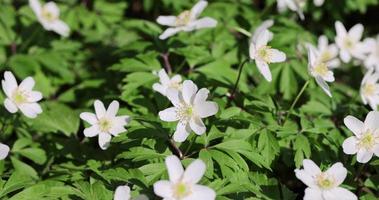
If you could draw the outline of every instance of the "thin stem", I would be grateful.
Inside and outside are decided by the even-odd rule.
[[[187,155],[191,148],[195,142],[197,137],[197,136],[196,134],[187,148],[184,154],[185,155]]]
[[[242,28],[238,27],[233,27],[233,29],[237,31],[238,32],[239,32],[248,37],[251,37],[252,35],[250,32]]]
[[[290,114],[294,108],[296,104],[300,98],[301,96],[304,92],[310,81],[308,80],[307,80],[296,97],[287,113],[286,117],[283,123],[285,123]]]
[[[229,98],[228,104],[229,104],[231,100],[235,98],[235,94],[239,83],[242,72],[242,70],[244,66],[249,60],[250,59],[248,59],[244,60],[241,64],[240,63],[239,70],[236,82],[235,83],[232,91]]]
[[[172,73],[172,69],[171,65],[169,61],[169,54],[168,52],[166,53],[162,53],[161,56],[163,58],[164,62],[164,66],[168,74],[171,74]]]
[[[173,139],[169,139],[169,142],[172,147],[175,151],[175,152],[180,159],[184,158],[183,157],[183,154],[181,150],[177,147],[174,140]]]

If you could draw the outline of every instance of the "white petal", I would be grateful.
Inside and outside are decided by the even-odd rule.
[[[154,88],[152,89],[158,92],[164,96],[166,96],[166,88],[162,85],[158,83],[154,83],[152,87]]]
[[[183,30],[180,28],[169,28],[165,30],[159,37],[159,39],[164,40],[171,36],[172,36],[181,31]]]
[[[326,73],[327,74],[322,77],[325,81],[330,82],[334,82],[335,81],[334,74],[332,71],[329,71]]]
[[[336,182],[336,185],[340,185],[345,179],[347,175],[347,170],[343,165],[343,164],[339,162],[334,164],[325,172],[328,174],[334,177]]]
[[[209,90],[205,88],[201,88],[203,89],[200,89],[197,93],[195,97],[194,102],[195,105],[198,104],[204,103],[208,97],[209,91]]]
[[[130,192],[130,188],[126,185],[122,186],[118,186],[116,189],[114,196],[114,200],[129,200],[131,197]]]
[[[256,47],[254,43],[255,42],[250,42],[249,51],[249,55],[250,59],[254,60],[255,58],[256,60]]]
[[[275,49],[271,49],[270,52],[271,56],[270,58],[272,63],[284,62],[286,59],[286,54],[280,51]]]
[[[94,113],[84,112],[80,114],[80,118],[85,121],[92,125],[96,124],[98,121],[98,120],[95,114]]]
[[[323,5],[324,1],[325,0],[314,0],[314,4],[317,6],[319,6]]]
[[[314,68],[312,67],[316,64],[317,60],[318,56],[319,58],[318,52],[314,46],[310,44],[307,45],[308,51],[308,64],[310,67],[308,68]]]
[[[4,105],[7,110],[11,113],[16,113],[18,110],[17,105],[13,103],[10,99],[6,98],[4,101]]]
[[[126,130],[123,126],[119,125],[114,125],[109,131],[109,133],[113,135],[113,136],[117,136],[121,133],[126,132]]]
[[[42,113],[42,109],[38,103],[26,103],[18,106],[20,110],[26,117],[33,118],[37,117],[38,114]]]
[[[205,133],[206,129],[205,125],[204,124],[200,118],[196,117],[192,117],[190,121],[190,126],[193,131],[198,135],[201,135]]]
[[[187,80],[183,82],[183,84],[182,93],[184,101],[188,104],[191,105],[194,99],[196,93],[198,89],[196,85],[190,80]]]
[[[8,155],[10,150],[9,146],[6,145],[2,143],[0,143],[0,160],[1,160],[5,159]]]
[[[179,83],[183,80],[182,79],[180,75],[175,75],[171,78],[171,82],[174,82]]]
[[[362,24],[356,24],[356,25],[352,27],[349,31],[348,35],[357,41],[359,41],[361,39],[363,32],[364,28]]]
[[[58,34],[64,37],[70,36],[69,35],[70,29],[68,25],[64,22],[60,20],[57,20],[52,23],[50,23],[50,29],[57,33]]]
[[[101,132],[97,124],[95,124],[89,127],[84,129],[83,133],[85,136],[86,137],[92,137],[96,136]]]
[[[295,173],[296,177],[300,180],[306,185],[309,187],[314,187],[316,185],[315,182],[315,181],[311,175],[309,174],[304,170],[295,169]]]
[[[322,196],[322,192],[317,188],[306,188],[305,191],[304,199],[302,200],[325,200]]]
[[[343,24],[339,21],[337,21],[336,23],[335,21],[335,25],[337,36],[337,37],[341,37],[346,35],[347,33],[346,29]]]
[[[316,76],[315,79],[318,84],[326,94],[330,97],[332,97],[332,95],[330,91],[329,87],[325,81],[324,81],[322,77],[318,76]]]
[[[204,174],[206,169],[206,165],[205,164],[202,160],[198,159],[194,161],[186,168],[186,169],[183,175],[183,182],[194,184],[198,183],[200,181]]]
[[[171,26],[175,26],[176,21],[177,17],[175,16],[159,16],[156,21],[158,21],[156,22],[162,25]]]
[[[176,107],[180,106],[181,101],[180,98],[181,92],[179,90],[170,88],[166,90],[166,95],[167,97],[174,106]]]
[[[369,151],[368,151],[365,149],[359,149],[357,153],[357,161],[361,163],[366,163],[372,158],[373,154],[373,152]]]
[[[159,78],[161,83],[165,85],[169,84],[170,83],[170,79],[168,75],[164,69],[161,69],[158,73]]]
[[[44,10],[45,9],[51,13],[51,14],[55,16],[59,16],[60,14],[58,6],[57,7],[56,3],[49,1],[51,2],[47,2],[44,6]]]
[[[214,190],[206,186],[200,185],[196,185],[192,186],[192,191],[191,195],[190,195],[186,197],[182,199],[184,200],[213,200],[216,198],[216,194]]]
[[[126,115],[122,115],[124,116],[118,116],[114,118],[113,119],[113,123],[114,123],[119,126],[123,126],[127,125],[130,121],[131,120],[130,116]]]
[[[41,14],[41,5],[39,1],[40,0],[29,0],[29,4],[34,13],[38,16]]]
[[[320,169],[312,160],[308,159],[304,159],[303,162],[303,167],[306,173],[312,176],[314,176],[322,172],[321,171]]]
[[[14,76],[11,72],[7,71],[4,74],[4,80],[2,82],[2,86],[5,93],[8,97],[10,97],[15,89],[17,89],[18,85],[16,80]]]
[[[199,0],[201,1],[197,1],[199,2],[195,4],[191,10],[191,13],[194,19],[198,17],[203,11],[207,6],[208,2],[207,4],[207,1],[203,0]]]
[[[347,138],[343,143],[342,145],[344,153],[349,154],[349,155],[356,154],[358,152],[358,148],[357,143],[358,142],[355,136],[350,136],[352,137]]]
[[[374,154],[379,157],[379,144],[375,144],[377,145],[374,145],[373,149],[372,149]]]
[[[183,166],[182,165],[178,157],[177,157],[173,155],[166,157],[165,162],[168,171],[169,179],[171,182],[175,183],[181,179],[184,172]]]
[[[173,138],[175,142],[184,142],[187,138],[189,135],[191,131],[191,129],[189,125],[188,124],[184,124],[180,122],[177,124],[176,131],[174,133]]]
[[[344,118],[344,122],[345,126],[357,136],[360,136],[364,130],[364,123],[355,117],[350,115]]]
[[[371,129],[369,130],[373,131],[379,128],[379,112],[377,111],[370,111],[366,117],[365,121],[364,122],[364,127],[367,129]]]
[[[256,62],[257,67],[260,72],[264,77],[267,81],[271,82],[272,81],[272,77],[270,69],[267,63],[263,62],[264,61],[255,60],[255,64]]]
[[[154,188],[154,193],[158,196],[163,198],[167,198],[167,200],[169,200],[172,196],[173,191],[172,190],[173,186],[171,182],[164,180],[160,180],[162,181],[155,182],[153,186]]]
[[[23,90],[30,91],[32,90],[35,84],[35,82],[33,78],[32,77],[28,77],[26,78],[20,83],[19,88]]]
[[[111,135],[107,133],[101,133],[103,132],[99,133],[99,136],[98,141],[99,145],[102,150],[106,150],[109,147],[111,139]]]
[[[328,46],[328,40],[326,36],[325,35],[321,35],[318,39],[318,44],[317,46],[319,51],[321,50],[325,50]]]
[[[346,63],[350,62],[351,58],[351,56],[349,52],[343,49],[340,49],[340,57],[343,62]]]
[[[36,102],[40,101],[43,97],[42,98],[42,93],[40,92],[35,91],[31,91],[30,93],[29,91],[29,95],[27,100],[29,101],[27,102]]]
[[[95,110],[96,115],[98,119],[99,119],[103,118],[106,114],[106,110],[104,106],[103,102],[102,102],[99,100],[95,100],[94,104]]]
[[[262,22],[260,26],[258,26],[254,32],[253,36],[252,37],[252,41],[256,41],[259,34],[263,31],[271,27],[272,25],[273,27],[274,21],[272,20],[264,20],[266,21]]]
[[[218,112],[218,104],[214,102],[210,101],[207,101],[202,103],[196,104],[195,103],[195,108],[197,115],[201,118],[205,118],[214,115]]]
[[[189,26],[193,26],[195,30],[196,29],[209,28],[216,27],[217,25],[217,21],[214,19],[209,17],[205,17],[200,19],[199,19],[189,24]]]
[[[178,121],[179,119],[179,118],[177,114],[177,108],[173,107],[171,107],[166,109],[162,111],[161,111],[158,113],[161,120],[169,122]]]
[[[266,30],[268,29],[264,30],[257,35],[256,41],[254,41],[255,45],[259,48],[259,47],[267,45],[267,42],[268,44],[270,38],[270,34],[268,30]]]
[[[106,116],[110,118],[111,118],[115,117],[119,109],[119,102],[115,100],[113,101],[112,101],[110,105],[109,104],[108,108],[106,112]]]
[[[328,190],[325,190],[323,193],[323,198],[327,200],[341,199],[346,200],[357,200],[357,198],[355,194],[344,188],[338,187]]]

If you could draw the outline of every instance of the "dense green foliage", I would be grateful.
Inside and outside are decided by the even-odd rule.
[[[343,124],[343,118],[349,114],[363,119],[371,108],[363,105],[359,96],[359,87],[364,71],[360,65],[346,64],[335,70],[336,82],[330,85],[334,97],[329,99],[308,74],[306,50],[298,47],[306,42],[316,43],[318,35],[325,34],[333,41],[335,36],[334,21],[340,20],[348,27],[361,22],[365,27],[364,36],[375,36],[379,30],[377,24],[378,0],[327,0],[322,7],[315,7],[311,2],[305,9],[306,21],[300,21],[294,12],[277,13],[275,0],[209,0],[209,5],[202,15],[217,19],[218,27],[187,33],[180,33],[166,40],[159,40],[158,36],[165,29],[154,21],[160,15],[177,15],[183,10],[191,8],[195,1],[166,0],[117,1],[97,0],[56,0],[61,10],[61,19],[67,23],[71,29],[70,37],[63,38],[53,32],[45,31],[39,23],[25,0],[0,0],[0,71],[11,70],[19,81],[28,76],[34,77],[36,84],[35,89],[42,92],[44,97],[41,103],[44,112],[34,120],[19,114],[11,114],[1,105],[0,112],[0,141],[10,146],[11,151],[8,157],[0,162],[0,199],[22,200],[35,199],[78,199],[103,200],[112,199],[115,188],[120,185],[128,184],[132,190],[132,195],[145,194],[151,199],[156,199],[151,185],[158,180],[167,178],[167,171],[164,165],[164,158],[169,155],[182,153],[183,164],[187,165],[194,159],[200,158],[207,164],[207,172],[200,183],[215,189],[218,199],[302,199],[305,185],[295,178],[294,169],[299,168],[304,158],[311,158],[324,169],[336,162],[342,162],[349,172],[343,186],[365,200],[375,200],[379,194],[378,157],[365,165],[357,163],[355,157],[343,153],[341,144],[351,133]],[[210,99],[218,103],[220,109],[217,115],[206,119],[207,132],[200,137],[192,133],[184,143],[174,143],[171,139],[176,124],[161,121],[157,113],[171,105],[165,97],[152,90],[152,84],[159,81],[154,72],[170,64],[174,74],[181,74],[183,78],[192,80],[200,87],[210,89]],[[275,35],[270,45],[285,52],[288,58],[286,62],[270,65],[273,76],[273,82],[267,82],[258,71],[253,61],[244,66],[235,98],[228,97],[237,78],[239,64],[248,58],[248,47],[250,38],[238,32],[238,27],[252,32],[264,19],[274,19],[275,25],[270,29]],[[113,100],[119,100],[121,109],[119,113],[131,116],[127,132],[113,138],[109,150],[100,150],[96,138],[85,138],[82,130],[87,126],[78,116],[83,111],[93,112],[93,101],[100,98],[107,105]],[[310,83],[292,111],[288,110],[305,82],[311,78]],[[0,103],[5,99],[3,92],[0,96]]]

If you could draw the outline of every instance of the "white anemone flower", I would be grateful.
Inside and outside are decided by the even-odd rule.
[[[66,23],[59,19],[60,13],[60,11],[57,5],[53,2],[49,2],[43,5],[40,4],[39,0],[29,0],[29,4],[36,16],[38,20],[44,28],[45,30],[49,31],[53,31],[62,36],[67,37],[69,34],[70,29]]]
[[[10,150],[9,146],[5,145],[7,144],[0,143],[0,160],[4,160],[8,155]]]
[[[379,71],[379,35],[375,38],[371,38],[365,39],[363,43],[364,43],[365,49],[367,49],[368,54],[367,58],[364,59],[364,64],[366,68],[373,68],[377,71]]]
[[[4,74],[4,80],[2,80],[2,86],[3,90],[7,97],[4,101],[4,105],[7,110],[11,113],[15,113],[19,110],[27,117],[31,118],[35,118],[38,114],[42,113],[42,109],[38,103],[36,103],[42,99],[42,93],[37,91],[32,90],[35,84],[34,78],[30,77],[25,78],[19,86],[14,76],[11,72],[7,71]]]
[[[93,137],[98,136],[98,141],[100,148],[104,150],[108,148],[111,140],[111,136],[117,136],[121,133],[127,130],[123,127],[129,123],[130,117],[126,115],[120,116],[116,116],[119,109],[119,102],[114,100],[111,103],[107,109],[105,109],[104,104],[99,100],[95,100],[94,105],[95,109],[95,113],[84,112],[80,114],[80,118],[85,121],[92,125],[84,130],[84,135],[87,137]]]
[[[181,90],[182,86],[181,81],[182,83],[182,79],[180,75],[174,75],[171,79],[163,68],[158,73],[160,83],[154,83],[153,85],[153,89],[158,92],[165,96],[167,95],[167,91],[171,89]]]
[[[309,72],[315,79],[317,83],[323,90],[328,96],[332,97],[328,84],[325,82],[331,82],[335,81],[333,72],[328,69],[327,63],[323,62],[321,58],[320,57],[319,53],[315,48],[315,47],[310,44],[308,46],[308,68]]]
[[[344,119],[344,123],[347,128],[355,134],[347,139],[343,142],[343,152],[350,155],[357,154],[357,161],[361,163],[367,163],[372,157],[374,153],[377,156],[379,156],[379,111],[370,111],[366,117],[365,121],[363,122],[356,118],[352,116],[348,116]]]
[[[279,12],[283,12],[288,9],[292,11],[297,12],[301,20],[305,20],[303,19],[305,18],[303,13],[303,9],[306,4],[306,0],[277,0],[277,7]]]
[[[256,37],[251,40],[249,49],[249,53],[250,59],[255,60],[256,65],[261,74],[263,75],[266,80],[270,82],[272,81],[272,77],[271,72],[269,66],[270,63],[275,63],[284,62],[286,59],[286,54],[276,49],[274,49],[267,45],[269,41],[271,41],[272,37],[272,33],[271,33],[266,29],[264,29],[257,33]]]
[[[217,103],[211,101],[207,101],[209,90],[205,88],[198,90],[198,88],[191,80],[187,80],[183,82],[182,91],[174,90],[169,90],[167,94],[168,98],[174,106],[159,112],[159,116],[161,120],[169,122],[178,121],[177,125],[176,130],[173,136],[174,141],[179,142],[183,142],[188,136],[192,130],[198,135],[205,134],[206,128],[202,120],[204,118],[214,115],[218,112],[218,107]]]
[[[315,0],[313,1],[316,6],[322,6],[323,5],[325,0]]]
[[[334,164],[327,170],[323,172],[313,161],[308,159],[303,159],[303,169],[296,169],[295,171],[296,177],[304,183],[307,187],[305,190],[304,200],[335,200],[339,199],[348,200],[357,200],[356,195],[345,188],[339,187],[345,179],[347,175],[347,169],[339,162]]]
[[[325,35],[321,35],[318,40],[318,44],[317,49],[320,55],[320,57],[321,61],[327,63],[328,66],[334,68],[339,67],[340,65],[340,61],[338,58],[338,48],[336,44],[329,44],[328,41],[327,37]]]
[[[130,200],[131,196],[130,191],[131,193],[129,186],[125,185],[123,186],[118,186],[116,189],[114,196],[114,200]]]
[[[273,33],[269,31],[268,29],[272,27],[274,25],[274,21],[270,19],[271,20],[266,20],[264,21],[257,27],[252,35],[251,41],[252,40],[257,41],[259,34],[265,30],[268,30],[269,35],[268,40],[271,41],[273,37]]]
[[[360,59],[364,59],[365,57],[365,53],[368,51],[364,49],[364,45],[363,44],[360,40],[361,40],[364,28],[362,24],[357,24],[354,26],[348,31],[346,29],[343,24],[339,21],[338,20],[335,24],[336,32],[337,33],[335,39],[336,43],[340,50],[339,52],[341,60],[346,63],[350,61],[352,57]]]
[[[168,156],[165,161],[166,166],[168,170],[169,180],[162,180],[154,183],[154,192],[156,195],[168,200],[215,200],[216,194],[213,189],[209,188],[209,187],[197,184],[201,179],[204,174],[206,169],[206,165],[202,160],[198,159],[194,161],[184,170],[182,165],[179,159],[175,156]]]
[[[193,31],[198,29],[209,28],[215,27],[217,25],[217,21],[215,19],[208,17],[198,19],[198,18],[202,12],[207,6],[208,2],[204,0],[200,0],[191,10],[186,10],[181,13],[177,16],[159,16],[157,19],[157,23],[163,25],[171,27],[167,29],[159,36],[159,39],[164,40],[173,35],[177,33],[182,31],[187,32]]]
[[[367,71],[362,81],[360,89],[360,95],[362,100],[365,105],[368,103],[373,110],[377,110],[377,108],[379,104],[379,86],[378,82],[379,78],[379,73],[374,71],[373,69],[369,69],[371,70]]]

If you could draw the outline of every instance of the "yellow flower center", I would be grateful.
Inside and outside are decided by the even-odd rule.
[[[364,134],[363,134],[361,138],[359,138],[358,146],[361,148],[364,148],[368,150],[372,149],[376,143],[376,142],[378,138],[377,138],[373,135],[371,131],[368,131]]]
[[[316,181],[318,186],[323,189],[330,189],[334,187],[335,185],[335,181],[334,177],[328,176],[329,175],[323,172],[321,173],[316,177]]]
[[[267,63],[270,63],[271,61],[271,56],[272,58],[271,51],[270,52],[271,48],[270,46],[263,46],[259,48],[258,51],[258,56]]]
[[[194,111],[191,105],[188,105],[184,104],[180,106],[176,111],[176,113],[178,117],[180,122],[185,123],[186,123],[190,120],[192,116]]]
[[[327,75],[328,71],[328,69],[327,65],[323,62],[322,62],[318,64],[314,67],[314,72],[315,72],[319,75],[323,76]]]
[[[184,26],[188,24],[190,22],[191,18],[191,11],[185,10],[187,11],[184,11],[178,15],[176,20],[175,23],[176,26]]]
[[[169,85],[169,88],[171,88],[175,89],[180,90],[182,86],[180,83],[181,82],[176,82],[172,81]]]
[[[46,7],[45,5],[44,7],[42,7],[41,15],[43,19],[44,19],[50,22],[54,21],[59,18],[58,17],[58,16],[49,11]]]
[[[12,95],[12,100],[13,100],[15,104],[19,105],[20,104],[27,103],[28,95],[25,91],[18,89],[14,91]]]
[[[376,89],[375,84],[370,83],[366,83],[365,85],[364,83],[363,90],[363,94],[366,96],[371,96],[375,94]]]
[[[109,130],[112,126],[112,125],[111,121],[105,118],[101,118],[98,122],[99,128],[102,132],[109,132]]]
[[[328,51],[324,51],[321,55],[321,60],[322,62],[326,62],[332,59],[332,54]]]
[[[180,182],[175,185],[174,186],[174,197],[177,199],[182,199],[190,194],[191,194],[191,188],[187,185],[184,183]]]
[[[354,41],[351,40],[351,38],[347,37],[344,39],[344,46],[348,49],[350,49],[354,47]]]

